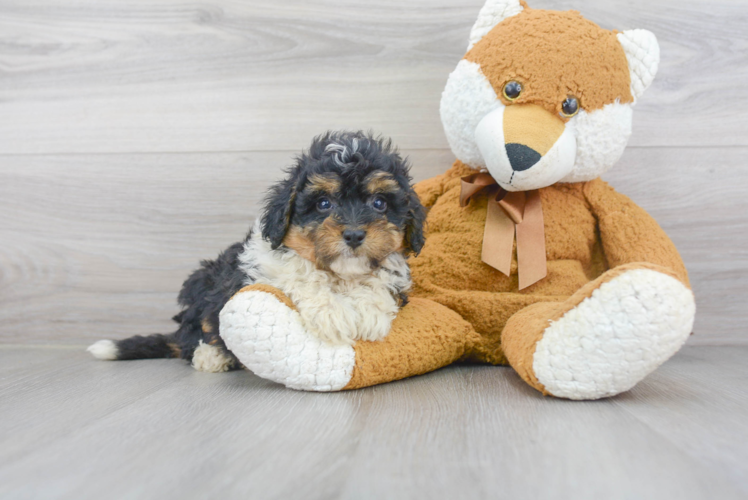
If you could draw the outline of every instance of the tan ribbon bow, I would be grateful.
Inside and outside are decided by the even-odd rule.
[[[537,190],[522,192],[508,192],[499,186],[490,174],[483,173],[462,177],[462,187],[460,197],[460,207],[466,207],[473,196],[484,191],[489,197],[481,260],[506,275],[510,275],[514,239],[516,231],[519,283],[519,290],[529,287],[547,276],[547,271],[544,226],[542,207],[540,196]]]

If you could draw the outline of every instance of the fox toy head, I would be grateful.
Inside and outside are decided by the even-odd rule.
[[[459,160],[475,168],[486,169],[506,191],[523,191],[542,188],[558,182],[578,182],[591,180],[601,175],[616,163],[624,151],[631,133],[633,105],[653,81],[659,65],[659,48],[655,35],[645,30],[618,32],[604,30],[574,11],[563,12],[530,9],[523,0],[488,0],[472,30],[468,51],[448,80],[441,102],[441,117],[450,146]]]

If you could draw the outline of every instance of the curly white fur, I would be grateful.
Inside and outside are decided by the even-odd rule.
[[[221,348],[205,343],[201,340],[193,355],[192,365],[196,370],[209,373],[219,373],[229,371],[232,365],[232,359],[225,355]]]
[[[261,230],[256,226],[240,257],[241,268],[247,276],[247,284],[266,284],[277,288],[286,294],[297,307],[303,323],[309,333],[325,341],[340,344],[352,344],[357,340],[381,341],[389,332],[390,327],[399,309],[397,294],[410,288],[411,283],[409,270],[404,256],[396,252],[387,257],[381,267],[372,272],[368,263],[356,257],[340,258],[330,266],[335,272],[317,269],[314,264],[298,255],[295,251],[285,248],[272,250],[269,242],[261,238]]]

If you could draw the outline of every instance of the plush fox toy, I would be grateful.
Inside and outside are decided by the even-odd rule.
[[[457,361],[508,364],[531,386],[545,394],[572,399],[598,399],[627,391],[679,350],[691,333],[696,308],[685,268],[674,245],[655,221],[642,209],[599,179],[621,157],[631,132],[633,106],[654,79],[660,58],[655,35],[645,30],[610,32],[583,18],[579,13],[534,10],[521,0],[487,0],[471,33],[468,51],[449,78],[442,98],[441,115],[447,138],[458,160],[446,173],[416,186],[424,206],[429,207],[427,241],[419,257],[410,260],[414,285],[411,302],[400,311],[386,340],[345,346],[328,345],[305,332],[292,303],[277,289],[248,287],[234,297],[221,312],[221,334],[230,348],[255,374],[301,390],[330,391],[360,388],[428,372]]]

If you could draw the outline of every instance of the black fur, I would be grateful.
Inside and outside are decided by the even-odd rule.
[[[385,215],[387,220],[405,231],[407,250],[418,255],[424,244],[423,228],[426,216],[425,211],[417,196],[411,187],[410,166],[407,160],[402,158],[390,141],[362,132],[331,132],[315,139],[309,150],[298,157],[294,166],[287,170],[288,177],[272,188],[265,201],[266,209],[261,222],[263,237],[271,242],[274,249],[280,246],[290,225],[305,226],[310,223],[323,221],[329,214],[321,214],[316,208],[317,197],[315,193],[305,193],[304,188],[311,176],[333,174],[342,181],[341,203],[336,208],[336,214],[343,225],[365,225],[380,216],[367,205],[367,199],[362,190],[362,183],[372,172],[381,171],[391,174],[401,187],[400,192],[386,195],[389,207]],[[348,155],[344,164],[339,163],[334,155],[326,149],[331,143],[344,146],[348,151],[357,153]]]
[[[117,359],[122,360],[167,358],[179,356],[178,344],[176,342],[175,334],[170,335],[156,334],[148,336],[143,336],[137,335],[117,342]]]
[[[412,252],[418,255],[422,249],[425,243],[424,228],[426,216],[426,211],[415,192],[409,193],[409,210],[407,218],[406,233],[406,243]]]
[[[326,134],[315,139],[310,149],[298,157],[295,163],[287,172],[287,177],[271,188],[266,199],[261,221],[262,235],[275,250],[281,246],[290,224],[302,226],[321,216],[314,208],[317,201],[303,191],[310,176],[316,174],[334,173],[342,179],[343,193],[348,202],[340,205],[341,217],[361,223],[370,222],[374,216],[383,216],[403,230],[408,251],[418,254],[424,243],[423,228],[425,217],[425,210],[410,186],[409,165],[392,146],[390,142],[359,132],[340,132]],[[213,260],[202,261],[199,269],[192,273],[184,283],[178,297],[178,301],[183,310],[173,318],[180,326],[174,333],[167,335],[136,336],[116,342],[118,359],[134,359],[179,357],[189,361],[201,341],[221,348],[232,360],[231,369],[241,368],[239,361],[226,347],[219,335],[219,313],[230,298],[248,283],[248,277],[239,269],[239,257],[245,243],[235,243]],[[388,194],[388,209],[386,214],[376,213],[367,205],[360,192],[360,184],[368,175],[378,170],[390,173],[400,186],[400,193]],[[331,143],[341,144],[356,151],[345,165],[338,164],[326,148]],[[401,305],[407,304],[407,297],[403,292],[399,297]],[[244,241],[251,238],[251,230]]]
[[[238,257],[243,248],[243,243],[235,243],[213,260],[205,260],[201,262],[201,267],[190,275],[183,285],[177,301],[184,309],[172,319],[180,325],[174,333],[168,335],[156,334],[148,336],[136,336],[116,342],[117,350],[117,359],[123,360],[136,359],[168,358],[179,357],[190,361],[200,341],[222,348],[232,359],[234,369],[242,367],[237,359],[228,351],[219,335],[219,313],[228,300],[245,285],[246,276],[239,268]]]
[[[281,244],[289,228],[291,216],[291,211],[296,198],[297,186],[300,182],[299,176],[292,175],[271,187],[265,201],[265,209],[263,213],[261,225],[263,238],[270,241],[272,249],[277,249]]]

